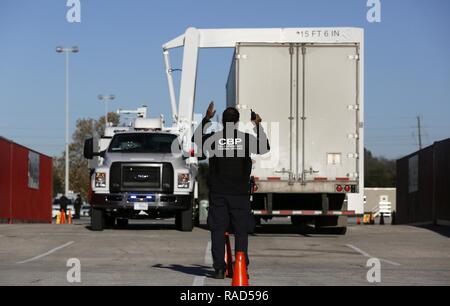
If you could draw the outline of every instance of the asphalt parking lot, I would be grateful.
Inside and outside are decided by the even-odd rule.
[[[81,265],[81,285],[160,285],[189,286],[230,285],[230,280],[215,280],[208,277],[212,271],[209,250],[209,232],[203,228],[197,228],[191,233],[176,232],[172,220],[134,222],[126,229],[112,229],[101,232],[91,232],[87,227],[89,220],[85,218],[74,225],[42,225],[34,224],[0,225],[0,285],[72,285],[67,280],[67,261],[71,258],[79,258]],[[376,257],[381,261],[381,282],[375,285],[450,285],[450,229],[438,227],[424,228],[408,226],[363,226],[351,225],[346,236],[335,236],[324,234],[315,234],[312,230],[295,228],[284,222],[261,227],[250,239],[250,281],[251,285],[285,286],[290,285],[372,285],[367,280],[366,276],[369,269],[366,265],[369,258]]]

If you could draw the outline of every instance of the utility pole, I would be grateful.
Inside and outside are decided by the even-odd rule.
[[[419,148],[421,151],[423,147],[422,144],[422,134],[421,117],[419,116],[417,116],[417,120],[418,136]]]

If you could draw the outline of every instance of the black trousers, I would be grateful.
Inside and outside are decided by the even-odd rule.
[[[216,270],[220,269],[225,270],[226,266],[225,261],[225,232],[233,232],[235,236],[235,255],[238,252],[244,252],[247,260],[247,266],[249,265],[248,250],[248,232],[251,225],[251,212],[249,195],[230,195],[211,193],[210,198],[208,217],[208,225],[211,232],[212,249],[213,265]]]
[[[73,216],[77,219],[80,219],[81,215],[80,217],[81,213],[81,205],[75,205],[75,216]]]

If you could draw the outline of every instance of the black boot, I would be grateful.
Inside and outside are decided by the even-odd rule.
[[[215,279],[225,279],[225,271],[220,269],[219,270],[215,270],[215,273],[213,277]]]

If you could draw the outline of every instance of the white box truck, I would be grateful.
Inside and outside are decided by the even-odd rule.
[[[331,227],[338,233],[346,233],[347,216],[363,214],[364,167],[363,80],[364,31],[358,28],[228,29],[201,29],[189,28],[186,33],[163,45],[173,111],[177,109],[168,50],[184,46],[184,54],[178,120],[185,125],[186,134],[190,134],[195,93],[199,48],[235,48],[227,86],[227,106],[239,108],[243,127],[250,121],[252,110],[260,115],[265,123],[271,145],[271,152],[264,156],[254,158],[253,174],[254,178],[253,210],[258,219],[270,219],[276,216],[289,216],[294,224],[313,223],[318,227]]]

